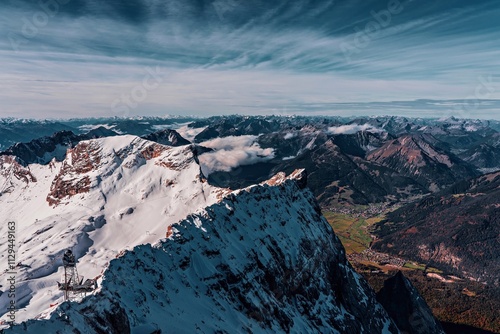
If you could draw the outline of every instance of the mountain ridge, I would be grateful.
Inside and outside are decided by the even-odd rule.
[[[59,298],[53,287],[61,274],[60,254],[67,248],[72,248],[76,258],[83,262],[81,269],[87,277],[97,277],[112,258],[122,250],[138,244],[155,242],[167,233],[168,226],[183,218],[188,214],[218,201],[228,190],[210,186],[203,178],[191,145],[170,147],[129,135],[93,139],[79,142],[74,148],[69,149],[63,162],[53,161],[47,165],[33,164],[24,167],[11,156],[0,156],[0,187],[2,191],[0,213],[5,220],[17,222],[19,263],[23,265],[19,268],[18,279],[19,309],[26,310],[17,314],[20,321],[25,317],[35,317]],[[1,294],[0,305],[6,305],[9,301],[6,294]],[[6,262],[0,264],[2,272],[6,267]],[[141,216],[139,224],[133,223]],[[3,243],[0,247],[4,249],[7,245]]]
[[[281,174],[267,183],[250,187],[227,195],[222,201],[188,217],[174,226],[172,236],[154,245],[141,245],[113,260],[104,275],[101,291],[78,305],[62,304],[49,320],[35,321],[31,320],[4,332],[55,331],[64,332],[77,327],[81,333],[127,333],[150,332],[167,329],[180,333],[188,333],[195,329],[204,332],[229,332],[240,331],[279,332],[302,331],[322,333],[398,333],[397,328],[384,310],[376,301],[374,293],[348,263],[342,245],[320,213],[314,198],[308,190],[304,190],[304,172],[298,171],[288,178]]]
[[[390,253],[397,254],[466,278],[497,285],[499,284],[498,275],[500,273],[498,249],[498,244],[500,208],[498,201],[500,197],[500,171],[468,180],[459,182],[445,190],[424,198],[416,203],[410,203],[387,215],[386,219],[376,225],[374,232],[377,236],[377,240],[373,243],[373,248]]]

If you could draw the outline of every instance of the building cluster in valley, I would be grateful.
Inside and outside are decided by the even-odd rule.
[[[390,203],[381,203],[383,204],[370,205],[365,209],[361,210],[359,207],[354,206],[350,206],[332,207],[324,209],[324,211],[328,211],[336,213],[348,215],[357,218],[365,218],[365,219],[369,218],[376,217],[385,213],[390,209],[395,209]]]
[[[405,260],[398,257],[390,256],[392,255],[377,252],[370,249],[367,249],[360,253],[355,253],[347,255],[350,262],[367,262],[365,261],[376,263],[380,265],[389,265],[397,267],[402,267],[406,264]]]

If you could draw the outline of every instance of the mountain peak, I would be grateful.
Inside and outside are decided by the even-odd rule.
[[[185,218],[176,225],[172,236],[153,245],[141,245],[113,260],[104,274],[101,291],[78,304],[62,304],[49,320],[31,321],[7,330],[17,332],[64,332],[76,327],[83,333],[104,332],[108,333],[153,332],[161,328],[178,333],[187,333],[196,328],[208,332],[251,332],[274,333],[300,332],[321,333],[329,332],[352,333],[398,333],[397,328],[377,300],[374,293],[363,278],[353,270],[346,258],[344,249],[325,219],[318,212],[318,205],[309,189],[301,189],[296,181],[304,179],[305,171],[299,170],[287,178],[280,179],[275,185],[261,184],[228,195],[219,202]]]
[[[67,149],[71,148],[80,142],[86,140],[105,137],[116,136],[116,133],[101,126],[86,133],[85,134],[77,135],[71,131],[65,130],[59,131],[50,136],[47,136],[35,139],[27,143],[17,143],[13,145],[6,150],[0,153],[0,155],[12,155],[18,157],[23,164],[26,165],[34,163],[43,164],[47,164],[54,158],[58,161],[62,161],[66,154]]]
[[[367,155],[367,159],[397,171],[403,175],[413,178],[419,183],[427,187],[429,191],[435,192],[460,180],[465,178],[469,178],[479,175],[473,166],[459,159],[454,155],[439,148],[439,141],[430,135],[424,134],[412,134],[410,135],[405,135],[389,141],[379,148],[371,152]]]
[[[91,188],[97,188],[104,177],[114,174],[117,178],[127,170],[134,171],[139,169],[150,161],[155,165],[166,169],[180,171],[194,163],[194,155],[189,146],[175,148],[153,142],[131,135],[120,136],[95,139],[80,142],[75,147],[68,150],[67,155],[58,174],[53,181],[50,192],[47,197],[47,201],[52,205],[56,205],[65,199],[80,194],[89,192]]]
[[[436,334],[440,333],[444,334],[442,327],[434,317],[429,307],[413,285],[403,274],[400,270],[398,273],[384,282],[384,285],[377,295],[377,299],[385,308],[398,327],[403,333],[416,334]]]
[[[151,133],[142,137],[142,138],[147,140],[156,142],[163,145],[174,146],[182,146],[192,144],[180,135],[177,131],[170,129],[164,129],[157,132]]]
[[[296,182],[300,189],[304,189],[307,185],[307,171],[304,169],[298,169],[294,171],[289,175],[287,177],[285,172],[280,172],[278,173],[268,180],[264,181],[263,184],[265,184],[273,186],[282,184],[287,180],[293,180]]]

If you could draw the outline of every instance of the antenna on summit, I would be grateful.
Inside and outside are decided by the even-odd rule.
[[[74,255],[71,249],[67,249],[64,254],[62,259],[64,271],[63,274],[63,283],[58,283],[58,289],[64,292],[64,300],[72,300],[78,297],[84,297],[87,292],[91,292],[97,288],[97,283],[95,279],[88,279],[83,283],[83,276],[79,276],[76,265],[76,260]]]

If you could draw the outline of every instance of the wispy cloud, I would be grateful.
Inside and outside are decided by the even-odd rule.
[[[480,76],[490,76],[499,81],[500,50],[497,44],[499,7],[495,1],[477,1],[473,3],[456,0],[437,3],[426,0],[429,4],[406,0],[401,2],[404,9],[392,18],[389,24],[347,63],[340,45],[356,37],[356,32],[373,19],[371,12],[385,10],[388,2],[379,0],[361,1],[299,1],[263,2],[259,5],[231,0],[205,1],[171,0],[167,2],[154,0],[118,1],[72,0],[62,6],[42,25],[34,21],[34,15],[43,12],[38,2],[18,0],[0,3],[0,71],[0,98],[3,105],[0,116],[47,117],[82,116],[113,116],[112,102],[142,82],[145,66],[160,66],[166,73],[161,85],[147,96],[130,114],[186,114],[209,115],[224,113],[275,113],[286,108],[293,113],[379,113],[382,102],[388,105],[386,113],[421,115],[426,112],[420,100],[463,101],[473,94]],[[490,118],[496,115],[481,102],[470,117]],[[36,32],[27,37],[22,33],[27,21],[36,26]],[[488,100],[500,99],[500,87],[489,95]],[[439,109],[444,113],[454,111],[442,104]],[[393,101],[405,101],[402,106]]]

